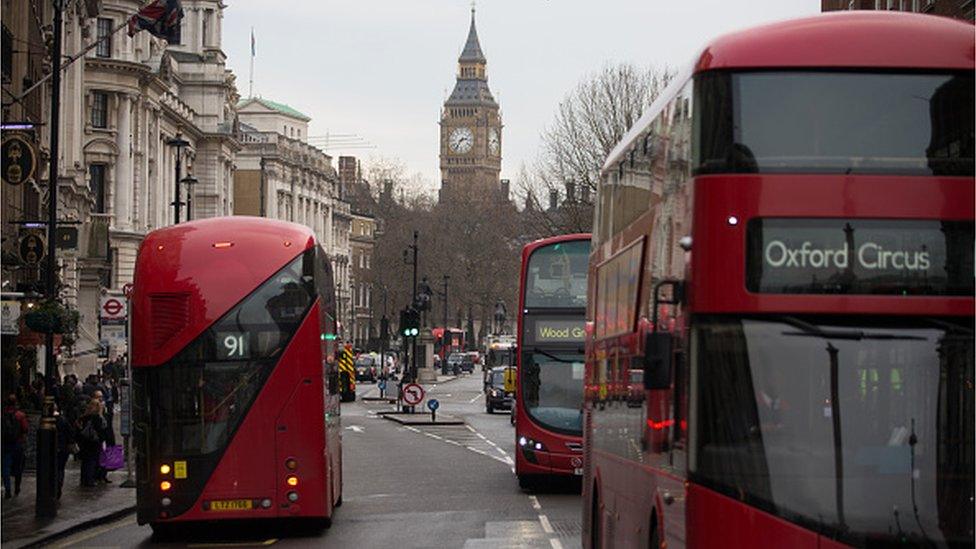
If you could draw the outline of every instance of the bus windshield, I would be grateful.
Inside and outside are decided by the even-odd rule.
[[[586,306],[587,275],[590,246],[590,240],[578,240],[558,243],[536,249],[530,256],[526,272],[525,293],[525,308],[581,308]]]
[[[581,436],[584,362],[584,355],[575,353],[551,353],[538,351],[523,353],[521,387],[522,402],[529,415],[543,426],[560,433]]]
[[[690,467],[701,482],[816,530],[846,536],[857,546],[869,540],[914,540],[935,546],[972,539],[974,480],[974,340],[972,323],[939,319],[869,320],[705,317],[695,328],[693,386],[697,386],[697,418],[692,439],[697,447]]]
[[[974,83],[973,74],[881,73],[812,71],[764,71],[735,73],[715,72],[701,74],[696,94],[698,156],[696,163],[698,173],[744,172],[749,173],[864,173],[918,175],[974,175]]]

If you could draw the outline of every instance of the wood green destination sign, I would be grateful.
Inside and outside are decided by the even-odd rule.
[[[542,319],[531,319],[531,332],[526,335],[530,335],[533,343],[537,344],[556,343],[583,343],[585,339],[584,322],[582,319],[562,319],[542,318]]]

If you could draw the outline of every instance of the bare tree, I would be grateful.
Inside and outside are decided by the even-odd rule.
[[[539,202],[539,208],[533,212],[540,217],[534,221],[537,228],[550,234],[591,230],[593,204],[587,199],[596,193],[601,166],[613,148],[674,76],[670,69],[642,68],[626,63],[606,66],[598,72],[586,76],[558,105],[554,119],[541,135],[541,147],[535,163],[518,183],[525,193],[532,192]],[[563,199],[560,208],[550,208],[550,196],[557,192]]]

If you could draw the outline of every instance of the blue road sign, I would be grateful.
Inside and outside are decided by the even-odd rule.
[[[427,407],[432,411],[436,411],[439,407],[439,401],[436,399],[429,399],[427,402]]]

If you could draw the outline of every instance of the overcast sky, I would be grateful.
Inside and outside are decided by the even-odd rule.
[[[377,148],[366,150],[328,150],[332,157],[350,153],[366,160],[375,155],[397,157],[405,163],[409,173],[422,173],[429,191],[439,187],[439,114],[442,103],[454,85],[457,61],[468,31],[471,3],[464,0],[230,0],[224,13],[223,47],[243,98],[248,94],[251,27],[255,31],[254,94],[290,105],[312,117],[309,135],[358,134]],[[817,13],[820,0],[481,0],[477,5],[477,29],[488,63],[489,86],[501,107],[504,126],[502,178],[514,178],[522,162],[530,163],[536,154],[541,130],[548,124],[560,99],[583,77],[609,62],[680,66],[686,64],[707,40],[720,34],[764,22]]]

